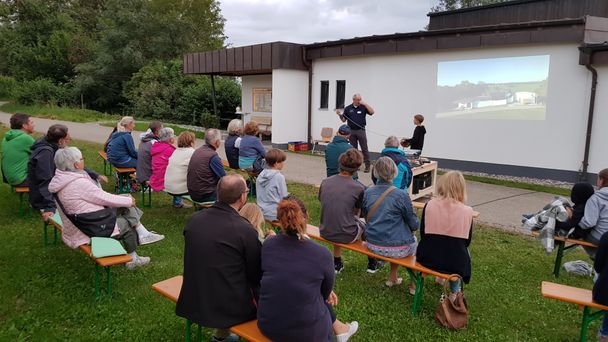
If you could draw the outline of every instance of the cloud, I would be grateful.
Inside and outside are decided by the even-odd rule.
[[[276,41],[284,41],[296,43],[310,43],[374,35],[421,31],[428,23],[427,13],[436,0],[270,0],[225,0],[220,3],[223,15],[226,19],[225,33],[228,37],[227,43],[234,47]]]

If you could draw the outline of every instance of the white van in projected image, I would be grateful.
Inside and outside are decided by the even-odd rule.
[[[536,56],[512,57],[442,62],[438,63],[437,80],[437,118],[489,119],[516,120],[544,120],[546,113],[546,104],[550,56],[546,55]]]

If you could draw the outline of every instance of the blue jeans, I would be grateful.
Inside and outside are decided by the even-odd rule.
[[[183,202],[183,200],[181,196],[174,196],[173,199],[173,205],[176,206],[181,206]]]
[[[608,336],[608,313],[605,313],[604,316],[602,325],[599,330],[599,332],[600,336],[605,337],[603,336]]]
[[[456,293],[461,291],[461,282],[459,279],[454,281],[449,281],[450,290],[452,293]]]

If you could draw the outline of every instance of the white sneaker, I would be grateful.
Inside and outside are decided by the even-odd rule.
[[[385,282],[385,286],[390,288],[391,287],[396,286],[402,284],[403,280],[402,278],[396,278],[398,279],[394,282],[393,282],[389,280]]]
[[[347,332],[342,334],[336,335],[336,341],[339,342],[345,342],[349,340],[358,330],[358,323],[357,321],[353,321],[349,323],[348,322],[349,329]]]
[[[142,245],[151,244],[162,240],[166,237],[163,235],[150,232],[148,235],[144,236],[139,238],[139,244]]]
[[[127,270],[131,270],[137,267],[140,267],[146,265],[151,261],[150,257],[147,257],[137,256],[135,259],[130,262],[126,263],[125,266]]]

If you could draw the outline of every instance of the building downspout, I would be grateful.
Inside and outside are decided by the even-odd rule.
[[[310,145],[313,141],[312,138],[312,98],[312,64],[306,57],[306,48],[304,45],[302,48],[302,59],[304,64],[308,71],[308,97],[307,120],[307,141]]]
[[[579,175],[579,181],[588,181],[588,171],[589,159],[590,147],[592,132],[593,121],[595,102],[597,83],[597,71],[591,64],[591,54],[589,60],[584,66],[592,73],[592,81],[590,99],[588,116],[587,123],[586,138],[585,143],[584,158],[582,162],[582,169]]]

